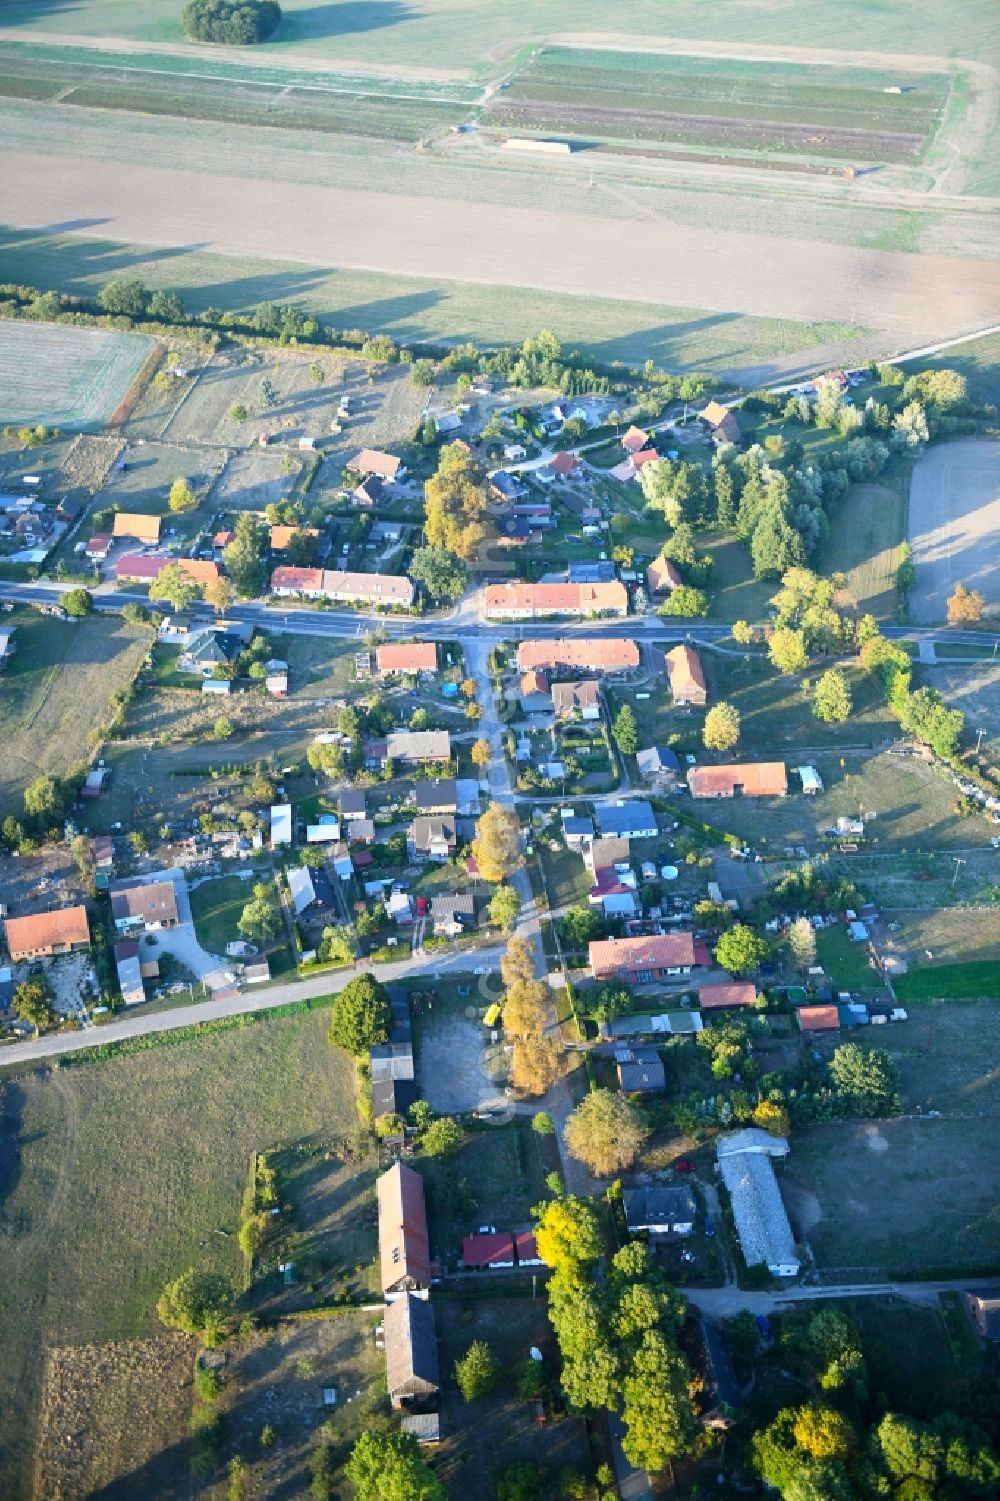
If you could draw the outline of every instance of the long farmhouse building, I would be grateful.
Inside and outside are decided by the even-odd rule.
[[[523,641],[518,648],[518,669],[522,674],[530,670],[537,670],[557,673],[562,672],[623,673],[636,671],[640,664],[640,648],[634,640],[598,637],[575,637],[563,639]]]
[[[306,567],[280,566],[271,575],[271,593],[278,597],[301,597],[353,604],[407,608],[413,605],[415,590],[412,581],[404,576],[352,572]]]
[[[555,615],[586,617],[602,615],[623,616],[628,613],[628,595],[624,585],[618,580],[604,582],[584,583],[569,582],[547,583],[529,583],[514,581],[487,587],[485,591],[485,609],[488,616],[512,619],[531,619]]]

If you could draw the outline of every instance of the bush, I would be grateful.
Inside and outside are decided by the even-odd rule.
[[[195,40],[234,45],[247,45],[263,41],[272,35],[281,21],[281,9],[275,0],[189,0],[182,13],[182,23],[186,32]]]

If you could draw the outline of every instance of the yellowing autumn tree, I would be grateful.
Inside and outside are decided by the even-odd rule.
[[[463,444],[450,444],[441,450],[438,472],[425,482],[425,539],[430,546],[447,548],[463,560],[474,557],[487,533],[485,521],[487,503],[479,468]]]
[[[476,834],[471,847],[481,878],[491,883],[506,882],[514,871],[524,865],[524,859],[520,846],[520,826],[517,813],[494,802],[478,821]]]
[[[559,1049],[551,1039],[538,1036],[530,1036],[516,1042],[512,1051],[510,1069],[510,1081],[517,1094],[524,1096],[541,1096],[559,1079],[561,1070]]]

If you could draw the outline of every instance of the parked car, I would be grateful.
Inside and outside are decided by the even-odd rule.
[[[679,1172],[686,1173],[694,1173],[697,1169],[696,1163],[689,1159],[680,1159],[674,1165],[674,1169]]]

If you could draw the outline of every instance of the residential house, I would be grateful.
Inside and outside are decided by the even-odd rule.
[[[361,475],[366,479],[370,476],[375,476],[387,484],[400,483],[406,474],[405,467],[399,458],[382,451],[367,449],[363,449],[349,461],[347,466],[350,470]]]
[[[92,562],[100,562],[106,560],[113,544],[113,538],[111,534],[95,534],[87,541],[84,551],[85,557]]]
[[[121,887],[111,891],[111,910],[116,929],[120,933],[152,932],[176,927],[180,922],[174,881],[166,880]]]
[[[318,539],[320,535],[318,528],[283,525],[273,525],[270,529],[269,543],[271,551],[278,553],[286,551],[292,539],[297,536],[302,536],[312,539]]]
[[[635,877],[631,871],[619,872],[613,869],[599,869],[594,871],[594,883],[588,895],[590,906],[600,907],[605,918],[622,917],[634,917],[640,909],[635,889]]]
[[[555,684],[552,689],[552,704],[557,720],[579,719],[592,722],[600,720],[601,710],[600,683],[595,679],[583,679],[575,682]]]
[[[703,426],[710,430],[716,428],[725,418],[729,410],[723,403],[713,399],[698,415]]]
[[[630,839],[655,838],[658,833],[656,814],[648,800],[632,799],[598,806],[598,817],[601,834]]]
[[[657,1185],[644,1188],[625,1188],[621,1194],[627,1227],[631,1233],[645,1232],[654,1236],[670,1234],[684,1236],[692,1234],[698,1211],[697,1201],[691,1188],[686,1185]]]
[[[731,981],[717,985],[699,987],[698,993],[699,1005],[703,1011],[754,1005],[758,999],[757,985],[749,981]]]
[[[276,698],[283,698],[287,696],[289,680],[288,663],[280,659],[269,659],[265,664],[265,689],[269,696]]]
[[[526,458],[527,451],[523,444],[517,443],[507,444],[503,447],[503,457],[509,462],[519,462]]]
[[[414,787],[413,800],[419,813],[426,815],[456,814],[458,805],[457,796],[457,784],[455,778],[439,778],[418,781]]]
[[[116,512],[114,516],[112,534],[114,538],[125,538],[148,544],[156,544],[160,541],[161,517],[127,512]]]
[[[152,556],[143,554],[129,553],[118,559],[114,565],[115,577],[118,582],[129,582],[151,584],[167,566],[176,565],[190,581],[202,587],[215,582],[222,576],[216,562],[177,556],[160,555]]]
[[[628,595],[623,583],[616,581],[590,584],[570,583],[528,583],[520,581],[510,581],[504,584],[487,586],[485,590],[485,610],[487,615],[511,619],[532,619],[554,615],[581,617],[604,615],[625,616],[628,611]]]
[[[434,1306],[428,1301],[408,1292],[388,1305],[383,1321],[387,1392],[393,1409],[405,1408],[415,1403],[424,1403],[436,1397],[440,1387],[440,1379]]]
[[[90,947],[90,934],[85,905],[77,905],[17,918],[7,918],[5,922],[6,941],[11,960],[15,962],[70,953],[76,950]]]
[[[328,906],[332,904],[332,890],[319,868],[314,870],[304,866],[297,868],[289,868],[286,873],[292,906],[296,917],[300,917],[307,911]],[[322,890],[325,881],[327,891]]]
[[[601,1038],[616,1040],[631,1038],[666,1036],[693,1036],[704,1030],[704,1023],[700,1012],[688,1009],[655,1014],[639,1013],[620,1017],[613,1021],[600,1023]]]
[[[522,710],[525,714],[551,712],[553,705],[553,695],[546,676],[543,672],[532,669],[521,676],[519,686],[519,696]]]
[[[560,810],[560,817],[563,835],[568,847],[581,850],[590,845],[594,837],[594,824],[591,818],[578,815],[572,807],[565,807]]]
[[[409,608],[414,603],[415,591],[412,581],[404,576],[322,569],[281,566],[273,571],[271,577],[271,592],[274,596],[320,598],[351,605],[375,607]]]
[[[270,812],[270,841],[272,849],[292,843],[293,828],[292,809],[290,804],[271,805]]]
[[[583,464],[577,456],[567,452],[559,452],[553,458],[548,465],[536,471],[536,477],[543,483],[550,483],[557,480],[563,482],[579,476],[583,473]]]
[[[400,1431],[415,1438],[419,1446],[432,1447],[440,1443],[441,1438],[440,1417],[439,1412],[405,1412],[400,1421]]]
[[[234,663],[244,649],[243,641],[232,633],[212,628],[206,628],[193,634],[178,656],[178,667],[180,671],[207,676],[211,675],[217,667],[224,667]]]
[[[431,677],[437,672],[437,645],[433,642],[415,642],[411,643],[388,643],[378,646],[376,654],[377,671],[382,678],[404,674],[410,674]]]
[[[742,433],[737,419],[733,411],[728,411],[722,421],[711,431],[711,440],[716,447],[722,447],[728,445],[738,448],[742,446]]]
[[[566,574],[569,582],[590,584],[612,582],[617,576],[615,563],[607,559],[573,562],[567,563]]]
[[[540,1266],[544,1264],[541,1258],[538,1254],[535,1236],[532,1231],[517,1231],[514,1236],[515,1244],[515,1250],[518,1266]]]
[[[636,984],[646,984],[689,974],[695,968],[710,968],[711,956],[706,945],[689,931],[675,931],[665,934],[592,941],[589,945],[588,960],[594,980],[619,979]]]
[[[377,1120],[386,1115],[405,1115],[418,1097],[411,1037],[372,1047],[370,1054],[373,1118]],[[392,1030],[389,1037],[396,1036]]]
[[[707,691],[703,669],[698,651],[683,642],[665,654],[665,664],[668,674],[671,693],[676,705],[703,706],[707,703]]]
[[[157,634],[158,640],[164,644],[184,646],[204,628],[195,625],[193,616],[183,611],[166,616],[161,622]]]
[[[331,815],[323,815],[317,824],[307,826],[306,833],[307,844],[333,844],[339,842],[341,838],[341,826],[339,820]]]
[[[109,836],[96,836],[93,841],[93,852],[96,870],[102,870],[114,869],[115,860],[114,839]]]
[[[357,845],[370,846],[374,844],[376,834],[374,821],[368,817],[361,819],[355,819],[348,823],[346,827],[347,836],[351,844]]]
[[[351,504],[357,508],[365,510],[376,510],[387,498],[387,487],[384,481],[377,475],[368,475],[350,494]]]
[[[670,593],[683,582],[675,564],[669,559],[659,556],[648,565],[646,572],[646,581],[649,594],[653,596],[659,596]]]
[[[409,926],[414,920],[413,898],[406,892],[395,890],[385,899],[386,916],[398,926]]]
[[[964,1294],[970,1314],[981,1337],[991,1342],[1000,1343],[1000,1289],[971,1289]]]
[[[73,498],[67,497],[59,501],[56,507],[56,516],[61,520],[67,522],[75,521],[80,516],[82,509],[81,501]]]
[[[645,450],[649,444],[650,437],[648,433],[632,424],[621,439],[621,446],[630,456]]]
[[[423,1181],[420,1175],[402,1163],[397,1163],[376,1181],[377,1198],[381,1289],[388,1302],[409,1292],[426,1292],[431,1285],[432,1275]]]
[[[795,1014],[801,1032],[838,1031],[840,1027],[840,1016],[836,1005],[799,1006]]]
[[[805,795],[816,795],[823,790],[823,782],[816,768],[810,765],[806,765],[795,768],[801,782],[802,790]]]
[[[616,1049],[615,1058],[620,1089],[627,1094],[645,1094],[662,1092],[666,1085],[664,1066],[657,1049],[653,1047],[646,1048],[623,1046]]]
[[[718,1139],[716,1153],[721,1176],[729,1195],[740,1245],[747,1267],[764,1263],[772,1276],[780,1278],[795,1276],[802,1266],[795,1250],[795,1242],[774,1171],[773,1158],[787,1156],[789,1148],[787,1139],[770,1135],[758,1128],[752,1127]]]
[[[694,767],[688,770],[687,779],[691,795],[697,798],[730,798],[741,795],[748,797],[777,797],[787,795],[786,769],[783,762],[772,763],[749,763]]]
[[[590,637],[573,637],[565,639],[527,640],[519,645],[517,663],[520,673],[533,668],[553,672],[578,672],[623,673],[636,671],[640,664],[640,650],[636,641],[620,638]]]
[[[451,760],[451,743],[448,731],[393,731],[386,738],[386,759],[396,764],[442,763]]]
[[[431,914],[435,935],[442,936],[455,937],[476,928],[475,900],[471,893],[452,893],[433,897],[431,903]]]
[[[462,1264],[467,1269],[483,1269],[512,1268],[515,1264],[515,1245],[513,1233],[507,1231],[501,1232],[483,1232],[464,1237],[462,1245]]]
[[[214,534],[212,543],[214,551],[221,554],[235,539],[235,531],[230,529],[223,529]]]
[[[636,756],[637,768],[644,779],[651,781],[666,777],[674,778],[679,774],[680,766],[675,752],[668,747],[656,746],[640,750]]]
[[[407,835],[407,848],[410,859],[426,859],[444,861],[453,855],[457,847],[456,824],[454,818],[446,816],[419,816],[413,820]]]
[[[526,489],[522,482],[514,475],[502,470],[498,470],[489,476],[489,487],[492,497],[500,502],[513,503],[525,495]]]
[[[123,1002],[127,1005],[143,1003],[146,999],[142,973],[139,945],[132,940],[116,944],[113,950],[119,986]]]
[[[590,870],[629,868],[630,847],[628,838],[616,836],[603,836],[594,840],[589,849],[584,852],[584,859]]]
[[[368,818],[366,795],[364,789],[344,788],[338,793],[338,802],[341,819],[347,824]]]

